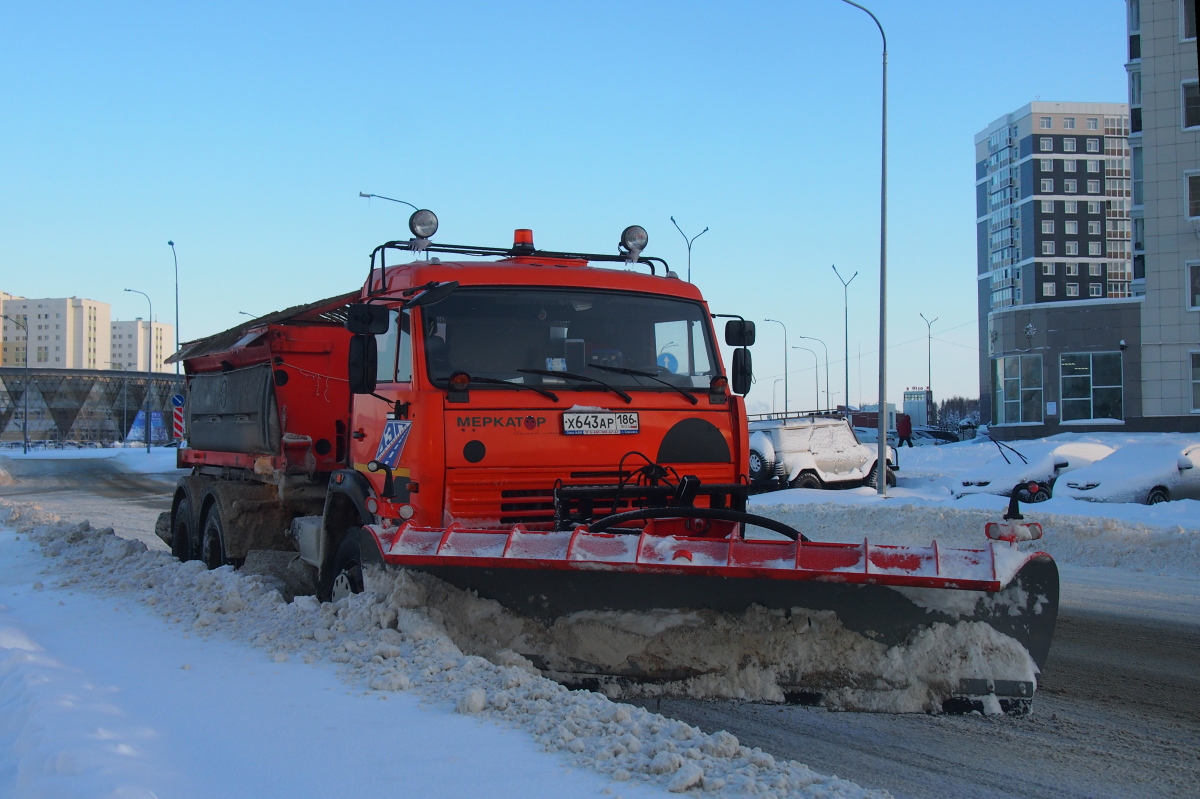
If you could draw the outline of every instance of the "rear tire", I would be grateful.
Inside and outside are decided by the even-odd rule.
[[[774,462],[770,460],[757,450],[751,449],[748,460],[748,466],[749,476],[752,482],[758,485],[765,486],[773,480],[775,466]]]
[[[1027,488],[1018,489],[1018,500],[1022,503],[1035,503],[1047,501],[1052,498],[1053,480],[1045,483],[1039,483],[1040,490],[1035,494],[1030,494]]]
[[[1146,500],[1146,505],[1153,505],[1171,501],[1169,491],[1165,488],[1160,486],[1152,489],[1148,494]]]
[[[866,486],[873,488],[878,488],[877,475],[877,463],[872,469],[866,480]],[[897,481],[894,472],[889,465],[886,467],[886,478],[888,487],[896,487]]]
[[[172,527],[172,539],[171,550],[173,555],[181,561],[195,560],[195,537],[193,528],[194,524],[192,504],[189,498],[185,496],[176,507]]]
[[[806,472],[801,474],[794,480],[790,483],[790,487],[794,488],[815,489],[820,489],[824,488],[822,481],[814,474],[810,472]]]
[[[200,557],[209,569],[219,568],[227,563],[224,544],[224,530],[218,505],[215,501],[210,507],[205,517],[201,536]]]
[[[353,594],[363,593],[365,587],[363,566],[384,565],[373,536],[361,527],[350,528],[344,537],[335,555],[331,569],[330,600],[335,602]]]

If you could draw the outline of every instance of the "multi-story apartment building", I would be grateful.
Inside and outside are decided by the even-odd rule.
[[[17,324],[9,319],[0,320],[0,367],[24,367],[26,363],[26,347],[28,343],[29,367],[40,369],[104,370],[147,371],[147,335],[153,335],[152,353],[153,367],[150,371],[169,372],[174,368],[162,363],[173,351],[173,326],[157,322],[151,324],[141,320],[125,322],[111,320],[111,306],[106,303],[76,297],[31,299],[0,292],[0,313],[21,323]],[[28,342],[21,326],[28,325]]]
[[[1145,295],[1141,323],[1141,367],[1142,413],[1155,429],[1200,431],[1200,84],[1197,70],[1195,6],[1192,0],[1127,0],[1129,94],[1132,124],[1134,291]]]
[[[164,360],[173,353],[173,326],[157,322],[148,322],[139,318],[134,321],[112,321],[111,326],[112,368],[130,371],[143,371],[164,372],[173,371],[173,367],[163,364]],[[152,356],[153,360],[151,368],[147,369],[147,358]],[[152,337],[152,342],[148,348],[148,337]]]
[[[1140,414],[1137,391],[1124,391],[1128,373],[1138,382],[1137,348],[1128,359],[1124,354],[1137,343],[1139,299],[1132,296],[1130,119],[1128,105],[1112,103],[1033,102],[993,122],[976,136],[977,248],[981,415],[1007,437],[1043,435],[1060,425],[1094,424]]]
[[[34,299],[5,295],[0,300],[4,315],[19,320],[28,327],[28,341],[21,327],[8,319],[3,319],[3,340],[0,344],[0,366],[25,366],[27,345],[30,366],[40,368],[85,369],[105,369],[109,360],[109,345],[110,305],[78,297]]]

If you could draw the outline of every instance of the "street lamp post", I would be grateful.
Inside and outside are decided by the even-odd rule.
[[[782,380],[782,378],[777,378],[773,380],[772,397],[772,413],[776,413],[776,404],[775,400],[776,396],[776,389],[778,385]]]
[[[179,313],[179,292],[178,265],[174,242],[171,239],[168,243],[172,250],[175,268],[175,352],[179,352],[180,346]],[[177,361],[175,365],[177,375],[180,370],[180,363]]]
[[[877,489],[880,496],[887,496],[886,464],[887,448],[886,439],[887,425],[886,402],[887,353],[886,336],[887,284],[886,280],[887,246],[887,66],[888,60],[886,35],[877,17],[868,9],[852,0],[841,1],[861,10],[870,16],[879,30],[882,40],[882,83],[881,170],[880,273],[879,364],[879,398],[877,464]]]
[[[8,315],[2,317],[21,327],[25,332],[25,380],[23,406],[23,454],[28,454],[29,443],[28,434],[28,399],[31,382],[30,381],[29,352],[29,334],[26,315],[26,322],[23,323]]]
[[[788,391],[788,356],[787,333],[786,326],[782,321],[771,319],[766,319],[763,321],[779,323],[784,330],[784,362],[785,372],[784,376],[785,398],[785,405],[784,416],[786,416],[789,410]]]
[[[800,346],[793,345],[791,349],[799,349],[807,351],[814,355],[814,386],[816,405],[816,409],[819,413],[820,407],[819,366],[819,356],[815,351],[809,348]],[[828,383],[827,388],[828,391]]]
[[[842,282],[844,290],[844,334],[845,370],[845,402],[848,415],[849,413],[848,368],[849,359],[848,348],[848,286],[858,274],[857,270],[849,280],[844,280],[836,268],[836,265],[831,265],[840,282]]]
[[[927,380],[926,388],[927,396],[932,400],[931,387],[931,328],[933,323],[939,320],[938,316],[931,320],[925,318],[923,313],[920,313],[921,318],[927,323]],[[933,419],[927,419],[926,424],[933,424]]]
[[[829,410],[829,403],[830,385],[828,368],[829,364],[828,355],[828,349],[825,343],[821,340],[815,337],[803,336],[798,337],[802,339],[813,340],[822,344],[825,352],[825,365],[826,387],[826,405],[825,410]],[[818,399],[818,410],[820,410],[819,397]]]
[[[141,291],[127,288],[123,291],[141,294],[146,298],[149,306],[149,315],[147,325],[147,349],[148,353],[147,370],[147,378],[144,428],[147,454],[151,453],[151,416],[152,410],[151,401],[151,376],[153,369],[153,320],[152,303],[148,294]]]
[[[415,210],[420,210],[414,205],[406,201],[391,198],[380,195],[360,192],[359,194],[360,198],[378,198],[402,204],[407,205]]]
[[[684,233],[672,215],[670,219],[684,238],[687,248],[688,257],[687,268],[687,281],[691,283],[691,254],[693,242],[710,229],[707,227],[695,236],[690,239]]]

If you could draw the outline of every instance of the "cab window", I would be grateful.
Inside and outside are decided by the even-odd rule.
[[[408,312],[393,310],[390,314],[389,332],[376,336],[378,357],[377,366],[377,383],[412,382],[412,363],[411,338]]]

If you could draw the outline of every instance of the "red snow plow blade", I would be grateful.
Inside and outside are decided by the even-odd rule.
[[[741,614],[753,606],[786,612],[794,608],[834,612],[844,628],[892,648],[939,623],[981,622],[1020,643],[1040,670],[1047,660],[1057,615],[1059,588],[1057,568],[1048,554],[1020,552],[1007,544],[990,543],[978,550],[940,548],[936,542],[926,547],[811,542],[781,523],[733,511],[713,511],[703,520],[684,517],[682,508],[651,511],[650,516],[673,514],[673,518],[643,519],[641,528],[613,527],[600,520],[592,525],[613,530],[598,532],[583,524],[566,531],[530,531],[519,525],[506,530],[466,528],[456,524],[438,530],[407,525],[389,529],[371,527],[387,564],[424,571],[451,584],[496,601],[520,615],[546,623],[583,612],[637,612],[664,608]],[[979,673],[946,690],[942,705],[947,712],[979,709],[981,697],[994,697],[1005,712],[1028,712],[1035,687],[1033,680],[1006,680]],[[584,685],[603,677],[652,682],[676,680],[690,675],[668,664],[640,662],[614,672],[574,659],[568,667],[548,665],[545,670],[563,682]],[[746,523],[790,531],[798,540],[742,539],[739,524],[712,517],[745,517]],[[800,680],[787,698],[808,703],[819,701],[820,690]],[[706,527],[707,536],[676,535],[687,525]]]

